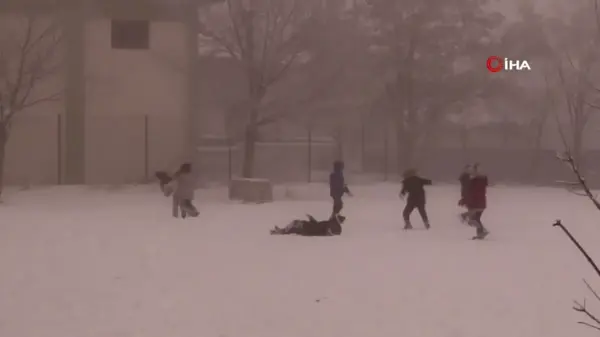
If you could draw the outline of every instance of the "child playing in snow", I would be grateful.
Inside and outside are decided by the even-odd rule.
[[[343,207],[343,202],[342,198],[344,194],[352,195],[345,182],[343,173],[344,167],[344,163],[341,161],[335,161],[333,165],[333,172],[329,175],[330,195],[333,200],[333,208],[331,218],[333,218],[340,213]]]
[[[426,204],[426,199],[424,187],[426,185],[431,185],[433,181],[418,176],[416,170],[410,169],[404,172],[404,178],[402,182],[402,189],[400,193],[400,197],[403,198],[408,195],[405,207],[403,211],[403,217],[405,224],[404,229],[413,229],[410,220],[410,216],[413,210],[417,208],[426,229],[431,228],[425,206]]]
[[[196,217],[200,213],[192,203],[195,192],[195,180],[192,174],[192,165],[189,163],[184,163],[174,175],[173,177],[169,177],[165,172],[157,172],[156,176],[160,179],[161,189],[166,196],[172,196],[172,215],[178,219],[180,211],[183,219],[189,216]]]
[[[469,220],[470,224],[476,228],[476,235],[472,239],[483,239],[490,233],[484,226],[481,220],[482,215],[487,206],[487,196],[486,196],[488,184],[488,177],[480,172],[479,168],[479,164],[474,164],[471,179],[469,184],[469,188],[467,202],[466,204],[470,212],[470,218]]]

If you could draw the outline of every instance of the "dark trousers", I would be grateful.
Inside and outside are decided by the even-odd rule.
[[[484,211],[483,209],[479,209],[477,210],[472,210],[470,216],[470,224],[476,228],[476,232],[478,236],[479,235],[486,232],[486,230],[484,226],[483,225],[481,218]]]
[[[471,216],[471,212],[468,208],[467,210],[461,213],[460,214],[461,220],[464,222],[469,222]]]
[[[293,221],[284,228],[278,230],[278,231],[274,232],[274,234],[279,234],[283,235],[290,234],[302,234],[304,226],[306,222],[304,221],[294,220],[296,221]]]
[[[193,217],[198,216],[199,213],[196,207],[193,205],[191,200],[187,199],[180,199],[173,197],[173,208],[172,212],[174,217],[178,217],[180,211],[182,218],[186,218],[188,215]]]
[[[339,214],[343,208],[343,204],[342,197],[332,197],[333,199],[333,204],[332,217]]]
[[[428,216],[426,211],[425,204],[424,202],[417,202],[419,203],[408,201],[403,211],[403,215],[404,221],[407,226],[410,225],[410,215],[416,207],[421,217],[423,222],[428,225],[429,223]]]

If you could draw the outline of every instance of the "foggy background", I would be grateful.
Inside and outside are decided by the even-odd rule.
[[[259,177],[279,182],[323,181],[334,159],[344,159],[350,178],[379,181],[396,179],[402,171],[413,166],[432,179],[454,181],[465,162],[478,161],[493,181],[549,185],[568,176],[568,172],[555,157],[555,153],[569,147],[591,181],[600,180],[595,171],[600,165],[598,151],[598,33],[595,6],[589,1],[554,2],[446,0],[426,1],[369,0],[231,0],[29,1],[5,0],[0,4],[0,168],[0,184],[119,184],[149,182],[155,170],[174,170],[182,161],[191,160],[203,182],[227,182],[232,176]],[[528,61],[533,70],[492,74],[486,70],[486,59],[493,55]]]

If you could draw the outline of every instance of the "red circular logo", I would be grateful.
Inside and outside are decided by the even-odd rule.
[[[486,65],[489,72],[495,73],[500,71],[503,70],[503,59],[498,56],[492,56],[487,59]]]

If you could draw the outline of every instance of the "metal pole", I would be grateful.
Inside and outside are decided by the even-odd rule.
[[[148,181],[149,179],[149,116],[145,114],[144,119],[144,172],[145,180]]]
[[[62,163],[63,158],[62,139],[63,130],[62,123],[62,115],[58,114],[57,117],[57,137],[56,141],[57,147],[57,184],[60,185],[62,184],[62,170],[63,172]]]
[[[308,127],[307,132],[308,130],[307,139],[308,152],[307,171],[307,177],[309,184],[312,180],[312,133],[313,133],[311,124],[309,124]]]
[[[232,162],[233,157],[232,152],[232,142],[230,136],[227,141],[228,151],[228,181],[231,182],[232,178],[233,165]]]
[[[389,144],[387,128],[386,126],[383,133],[384,137],[384,181],[388,181],[388,174],[389,158],[388,160],[389,152]]]
[[[366,157],[365,159],[366,153],[366,133],[364,119],[362,124],[361,122],[361,169],[363,173],[365,172],[366,168]]]

